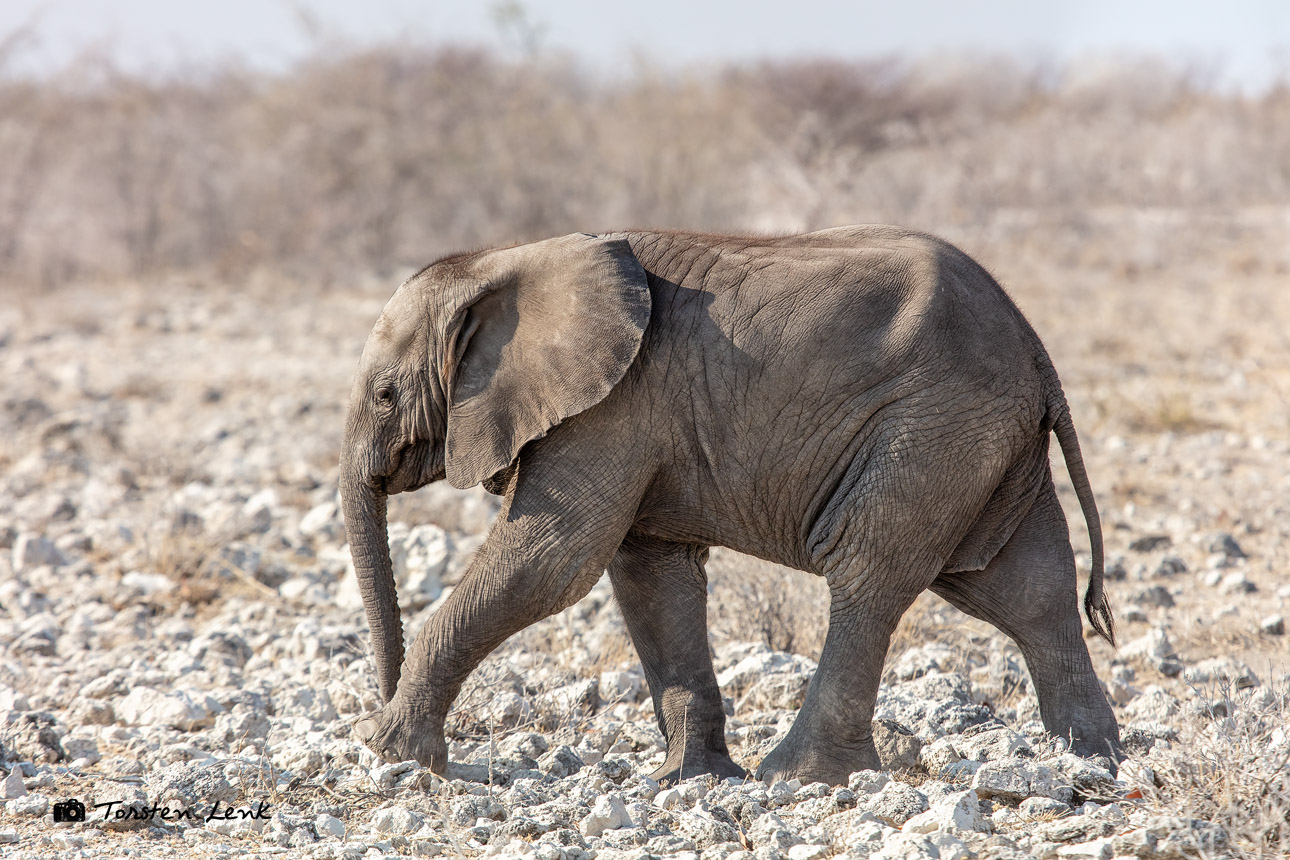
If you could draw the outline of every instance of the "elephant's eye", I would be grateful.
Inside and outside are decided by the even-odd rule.
[[[388,405],[392,404],[394,397],[392,389],[387,386],[382,386],[375,391],[375,397],[378,403],[382,405]]]

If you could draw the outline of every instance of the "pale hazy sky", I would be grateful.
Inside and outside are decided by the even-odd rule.
[[[573,52],[608,72],[642,60],[664,67],[733,59],[814,54],[848,57],[900,54],[923,57],[940,53],[1008,53],[1027,58],[1076,59],[1124,51],[1153,54],[1221,68],[1223,79],[1253,86],[1290,71],[1290,0],[979,0],[793,0],[775,4],[744,0],[655,0],[633,4],[588,0],[530,0],[518,4],[542,35],[542,49]],[[87,47],[109,47],[131,67],[168,67],[232,56],[255,65],[278,68],[307,53],[317,38],[362,42],[405,37],[425,42],[465,40],[517,50],[495,23],[497,2],[427,0],[1,0],[0,40],[27,24],[34,35],[10,61],[22,69],[56,66]]]

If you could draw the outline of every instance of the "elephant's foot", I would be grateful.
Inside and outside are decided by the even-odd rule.
[[[662,765],[649,775],[649,778],[662,783],[673,783],[696,776],[707,774],[715,775],[718,779],[735,778],[746,779],[749,775],[745,769],[734,762],[727,752],[723,751],[696,749],[683,750],[679,749],[671,750]]]
[[[758,780],[771,781],[799,779],[803,784],[821,782],[831,785],[846,785],[851,773],[862,770],[880,770],[881,766],[871,735],[853,746],[843,747],[822,739],[819,735],[812,737],[790,731],[789,735],[763,759],[756,772]]]
[[[380,710],[359,719],[354,725],[354,732],[363,743],[388,762],[396,762],[414,760],[440,774],[446,773],[448,762],[447,747],[441,722],[438,726],[423,725],[406,716],[394,699]]]
[[[1041,716],[1049,733],[1068,741],[1072,752],[1083,757],[1102,758],[1112,774],[1116,774],[1118,762],[1124,759],[1116,718],[1090,666],[1086,673],[1069,679],[1063,678],[1065,685],[1051,684],[1047,687],[1039,687]]]
[[[1125,758],[1119,737],[1118,726],[1112,723],[1110,729],[1072,731],[1066,736],[1071,738],[1071,750],[1079,756],[1099,759],[1114,776],[1118,775],[1118,763]]]

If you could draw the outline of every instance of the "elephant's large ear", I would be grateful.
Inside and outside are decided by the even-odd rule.
[[[625,240],[577,234],[490,253],[480,259],[475,272],[480,286],[454,318],[446,339],[450,350],[444,371],[448,402],[446,468],[448,481],[457,488],[475,486],[511,464],[525,442],[543,437],[554,425],[599,403],[623,377],[638,352],[652,307],[645,272]]]

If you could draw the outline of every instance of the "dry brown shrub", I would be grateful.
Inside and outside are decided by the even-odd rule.
[[[712,552],[708,567],[710,583],[709,624],[715,635],[738,641],[760,642],[774,650],[798,653],[818,659],[827,632],[828,610],[828,589],[822,578],[721,549]]]
[[[1216,823],[1225,829],[1232,848],[1242,857],[1284,857],[1284,843],[1290,830],[1290,747],[1285,730],[1290,723],[1290,689],[1283,683],[1241,693],[1223,685],[1195,691],[1210,716],[1187,723],[1179,740],[1166,752],[1153,752],[1147,762],[1155,772],[1155,785],[1143,787],[1146,802],[1164,813]]]
[[[1290,197],[1290,87],[1247,98],[1216,93],[1197,69],[1136,61],[1099,69],[1028,67],[989,58],[921,66],[896,60],[779,62],[603,79],[564,59],[536,55],[514,62],[479,49],[389,44],[356,49],[332,46],[282,73],[253,72],[231,66],[147,76],[123,70],[110,55],[92,56],[41,78],[25,76],[0,63],[0,279],[48,285],[70,280],[198,268],[235,282],[266,268],[318,283],[407,272],[450,250],[579,230],[678,225],[717,230],[809,228],[850,221],[891,221],[987,240],[1029,218],[1068,230],[1071,255],[1086,255],[1124,225],[1100,220],[1099,209],[1125,206],[1147,218],[1181,209],[1212,216],[1241,207],[1279,207]],[[1111,252],[1106,264],[1145,272],[1160,264],[1157,251],[1132,247]],[[1199,233],[1203,249],[1227,249],[1235,224]]]

